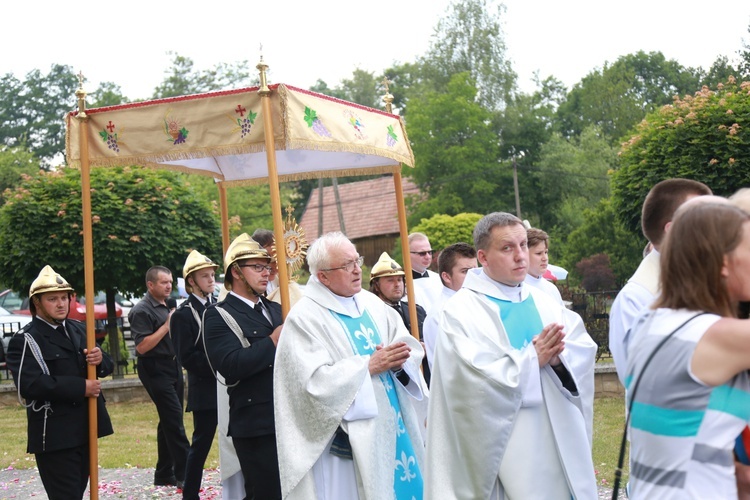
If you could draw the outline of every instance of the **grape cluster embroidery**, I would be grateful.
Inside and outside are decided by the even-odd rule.
[[[320,136],[327,137],[332,137],[332,135],[322,122],[317,116],[316,111],[306,106],[304,119],[308,126],[312,128],[314,132]]]
[[[388,147],[394,147],[397,141],[398,141],[398,137],[394,130],[394,129],[393,125],[388,125],[387,130],[386,143]]]
[[[242,138],[249,134],[257,116],[257,113],[255,113],[251,110],[249,111],[240,104],[233,110],[241,116],[235,120],[238,126],[234,131],[239,130]],[[247,116],[244,114],[247,113]]]
[[[107,145],[108,149],[118,153],[120,152],[118,141],[118,134],[114,132],[115,126],[110,120],[108,124],[104,129],[99,132],[99,135],[102,139]]]

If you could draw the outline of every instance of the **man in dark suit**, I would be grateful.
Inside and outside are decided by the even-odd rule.
[[[204,465],[215,436],[218,422],[217,407],[217,388],[215,376],[204,351],[203,339],[200,334],[204,310],[212,303],[215,286],[215,271],[219,266],[194,249],[187,258],[183,270],[186,291],[191,295],[172,314],[170,322],[170,333],[177,357],[181,365],[187,372],[188,381],[187,412],[192,412],[194,428],[191,445],[187,458],[183,491],[183,500],[198,500]]]
[[[86,348],[86,329],[82,323],[67,319],[73,288],[49,266],[45,266],[30,287],[30,308],[33,320],[11,338],[8,349],[7,361],[20,395],[26,400],[28,424],[28,453],[34,453],[41,479],[50,500],[82,498],[89,480],[88,421],[87,397],[97,397],[97,420],[99,437],[110,435],[113,431],[101,391],[100,380],[87,380],[87,364],[96,365],[97,378],[112,374],[114,366],[110,358],[97,347],[90,352]]]
[[[281,306],[264,298],[271,270],[269,253],[244,232],[232,242],[225,256],[225,287],[229,292],[225,299],[207,310],[204,319],[204,330],[207,352],[212,365],[226,380],[229,397],[229,419],[228,434],[232,439],[240,464],[245,484],[246,499],[272,499],[281,498],[275,434],[273,398],[273,372],[274,360],[282,323]]]

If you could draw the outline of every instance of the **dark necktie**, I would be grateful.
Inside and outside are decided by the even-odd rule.
[[[254,307],[255,310],[262,315],[263,315],[263,307],[260,300],[258,300]]]
[[[75,346],[72,340],[65,329],[63,325],[60,325],[55,328],[59,333],[64,338],[69,341],[74,348],[75,348]]]

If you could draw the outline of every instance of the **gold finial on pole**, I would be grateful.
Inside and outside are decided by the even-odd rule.
[[[394,96],[389,92],[389,84],[394,83],[388,79],[386,75],[381,83],[382,83],[385,88],[385,94],[382,99],[385,103],[385,108],[388,113],[392,113],[392,101],[394,100]]]
[[[262,43],[260,46],[260,62],[256,66],[260,73],[260,87],[258,91],[259,94],[262,95],[270,94],[270,90],[267,85],[267,77],[266,72],[269,66],[263,61],[262,48]]]
[[[79,81],[79,87],[75,92],[78,102],[78,109],[77,118],[83,120],[87,118],[87,115],[85,109],[85,101],[86,93],[83,87],[84,77],[83,73],[79,71],[77,76]]]

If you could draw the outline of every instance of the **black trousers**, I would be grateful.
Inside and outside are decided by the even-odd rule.
[[[47,452],[35,454],[39,474],[45,489],[50,500],[81,500],[85,492],[89,478],[89,463],[88,444],[76,447],[52,452]]]
[[[212,446],[218,423],[218,414],[216,409],[192,411],[194,427],[192,437],[192,443],[190,447],[187,459],[183,492],[183,500],[199,500],[199,494],[205,462]]]
[[[275,434],[248,438],[241,438],[231,437],[239,460],[245,485],[246,500],[272,500],[281,499],[281,492]]]
[[[157,426],[157,445],[158,455],[155,473],[155,480],[166,481],[173,479],[184,481],[189,444],[185,431],[183,421],[183,414],[184,384],[182,372],[176,359],[168,358],[138,357],[138,376],[156,407],[159,417],[159,422]]]

